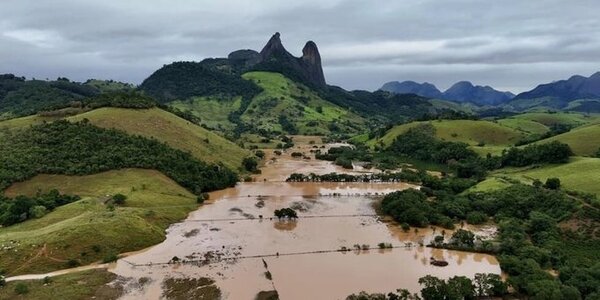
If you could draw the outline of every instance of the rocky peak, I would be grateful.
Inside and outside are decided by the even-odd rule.
[[[293,57],[284,47],[281,41],[279,32],[276,32],[269,40],[263,48],[260,53],[261,59],[264,61],[268,60],[271,56],[282,57],[280,56],[287,57]]]
[[[308,41],[305,45],[302,51],[303,55],[301,58],[307,70],[309,78],[320,85],[324,85],[326,84],[322,68],[321,59],[317,45],[312,41]]]

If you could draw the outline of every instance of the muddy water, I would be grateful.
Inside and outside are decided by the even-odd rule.
[[[403,183],[281,183],[292,172],[317,172],[344,171],[328,162],[291,158],[288,151],[274,162],[267,164],[256,182],[239,184],[233,188],[212,193],[208,203],[189,215],[187,220],[169,227],[166,240],[161,244],[118,261],[112,272],[137,282],[143,277],[150,279],[146,285],[129,288],[123,299],[160,299],[163,279],[171,277],[212,277],[226,299],[253,299],[258,292],[276,289],[282,299],[343,299],[349,294],[361,291],[382,292],[403,288],[416,292],[420,289],[417,282],[418,278],[429,274],[444,278],[456,275],[472,276],[479,272],[500,273],[499,265],[493,256],[427,248],[418,245],[427,242],[441,229],[423,229],[404,232],[395,224],[383,221],[375,215],[373,204],[378,195],[412,187]],[[295,221],[281,221],[271,218],[274,209],[292,207],[298,211],[299,219]],[[434,267],[429,264],[430,256],[448,261],[449,267]],[[352,248],[356,244],[368,246],[369,250],[336,251],[342,247]],[[377,250],[377,243],[391,243],[396,249]],[[312,145],[302,144],[295,149],[310,149]],[[175,257],[186,263],[168,263]],[[265,271],[271,272],[272,280],[267,279]],[[490,228],[474,228],[484,233]]]

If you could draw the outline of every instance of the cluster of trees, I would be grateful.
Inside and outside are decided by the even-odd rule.
[[[208,164],[198,160],[186,152],[174,149],[163,143],[139,136],[132,136],[120,131],[95,127],[85,120],[78,123],[59,121],[47,124],[41,124],[20,132],[7,133],[0,141],[0,190],[15,182],[25,180],[39,173],[75,175],[82,175],[123,168],[142,168],[159,170],[193,193],[198,194],[235,185],[238,179],[236,174],[224,166]]]
[[[202,62],[175,62],[158,69],[140,85],[140,89],[149,95],[157,99],[162,103],[166,103],[175,100],[181,100],[196,96],[203,96],[220,95],[232,97],[239,96],[250,99],[262,91],[259,86],[250,81],[244,79],[238,74],[230,73],[222,71],[208,63]]]
[[[425,124],[409,129],[407,132],[397,137],[387,150],[423,161],[432,161],[437,163],[446,164],[450,162],[455,162],[478,157],[477,153],[469,149],[467,144],[463,143],[442,141],[435,138],[435,128],[430,124]]]
[[[411,294],[407,289],[399,289],[395,292],[391,292],[386,294],[377,293],[371,294],[364,292],[348,296],[345,300],[463,300],[476,299],[482,297],[501,297],[508,294],[508,288],[499,275],[490,273],[476,273],[473,280],[463,276],[455,276],[445,280],[429,275],[419,279],[419,283],[422,287],[420,294]]]
[[[274,212],[275,217],[276,217],[279,219],[285,218],[292,219],[296,219],[298,218],[297,214],[295,210],[291,208],[283,208],[281,209],[276,209]]]
[[[87,98],[82,101],[83,105],[89,108],[93,109],[101,107],[113,107],[130,108],[139,109],[156,107],[157,103],[156,100],[149,96],[134,90],[127,91],[114,91],[101,94],[93,97]]]
[[[501,162],[502,160],[502,166],[524,166],[541,163],[564,163],[568,162],[569,158],[573,153],[569,145],[561,143],[557,141],[554,141],[549,143],[529,145],[522,149],[513,147],[502,153]]]
[[[0,114],[4,113],[16,117],[34,114],[38,112],[68,107],[71,102],[99,94],[98,90],[92,87],[78,83],[62,80],[52,81],[30,80],[15,76],[11,74],[7,74],[0,77],[0,110]]]
[[[575,218],[582,224],[589,224],[593,227],[600,222],[600,211],[591,207],[581,207],[575,194],[570,195],[550,185],[534,185],[514,184],[504,189],[485,193],[470,193],[466,195],[459,195],[432,189],[433,199],[428,197],[423,191],[408,190],[387,194],[382,202],[382,210],[399,221],[415,226],[425,226],[429,224],[445,226],[444,220],[450,224],[463,220],[479,223],[491,218],[499,225],[499,233],[496,241],[487,241],[477,242],[473,233],[465,230],[459,230],[454,233],[447,243],[438,235],[431,246],[476,251],[490,252],[498,256],[502,269],[510,275],[508,282],[517,293],[537,299],[597,299],[600,294],[600,263],[596,262],[600,241],[594,230],[580,230],[576,232],[562,229],[557,225],[561,222]],[[558,270],[560,275],[557,279],[547,272],[548,269]]]
[[[78,196],[60,194],[58,190],[54,189],[44,194],[39,193],[33,197],[29,197],[21,195],[16,197],[13,199],[4,197],[0,194],[0,224],[3,226],[9,226],[33,218],[41,218],[48,212],[53,210],[57,207],[76,201],[80,199]]]
[[[397,137],[386,151],[419,160],[433,162],[446,165],[455,170],[458,177],[467,178],[483,179],[487,171],[507,166],[525,166],[540,163],[565,163],[573,153],[568,145],[555,141],[550,143],[530,145],[524,148],[517,148],[513,147],[504,151],[501,156],[488,156],[484,158],[480,157],[464,143],[441,141],[435,137],[435,128],[429,124],[425,124],[410,129],[405,133]]]

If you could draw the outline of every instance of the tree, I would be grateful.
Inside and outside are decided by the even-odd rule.
[[[470,231],[462,229],[458,229],[457,231],[453,233],[451,238],[449,243],[460,247],[473,247],[474,245],[474,239],[475,235]]]
[[[447,295],[447,286],[445,281],[430,275],[420,278],[418,281],[420,285],[425,286],[421,290],[421,295],[424,300],[446,300],[445,295]]]
[[[254,172],[257,170],[258,162],[255,157],[247,157],[243,159],[242,164],[245,170],[250,172]]]
[[[265,152],[261,150],[257,150],[256,152],[255,150],[255,156],[261,159],[263,159],[265,156]]]
[[[124,204],[126,199],[127,199],[127,196],[124,195],[119,193],[120,194],[117,194],[113,195],[112,199],[114,203],[115,204],[119,205],[123,205]]]
[[[544,185],[545,188],[555,190],[559,189],[561,185],[560,179],[558,178],[548,178],[546,181],[546,183]]]
[[[475,290],[474,292],[475,287],[470,279],[464,276],[455,276],[447,280],[447,299],[450,300],[474,299],[475,295]]]

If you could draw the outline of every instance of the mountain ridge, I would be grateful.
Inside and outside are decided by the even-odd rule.
[[[427,82],[419,83],[412,81],[406,81],[400,82],[396,81],[392,81],[384,84],[380,89],[386,91],[399,94],[414,94],[425,97],[452,101],[462,103],[471,103],[482,106],[487,105],[498,105],[507,102],[515,96],[510,92],[504,92],[496,90],[489,86],[474,85],[469,81],[460,81],[454,84],[444,92],[440,91],[435,85]]]

